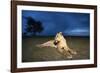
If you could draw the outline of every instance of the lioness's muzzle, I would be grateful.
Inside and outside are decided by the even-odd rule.
[[[54,41],[54,45],[57,45],[59,42],[60,41]]]

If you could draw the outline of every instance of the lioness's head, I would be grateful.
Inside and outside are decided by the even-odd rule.
[[[58,32],[60,33],[57,33],[54,40],[54,44],[56,45],[61,41],[63,37],[62,32]]]

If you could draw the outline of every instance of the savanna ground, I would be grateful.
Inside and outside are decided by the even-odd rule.
[[[69,60],[67,57],[66,57],[58,52],[55,48],[49,48],[51,47],[47,48],[49,47],[42,48],[36,47],[37,44],[41,44],[46,42],[50,40],[52,40],[55,38],[53,37],[24,37],[22,40],[22,62],[32,62],[47,61],[52,61],[65,60]],[[65,37],[70,48],[71,48],[77,51],[78,54],[73,56],[73,58],[71,59],[70,60],[75,60],[89,59],[89,52],[90,54],[89,49],[90,49],[89,46],[90,41],[89,43],[89,37]]]

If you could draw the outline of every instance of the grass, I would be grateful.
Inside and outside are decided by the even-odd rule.
[[[70,48],[71,48],[77,51],[78,54],[73,56],[73,58],[71,59],[69,59],[61,54],[54,48],[42,48],[36,47],[37,44],[41,44],[53,39],[55,37],[26,37],[22,39],[22,62],[32,62],[47,61],[51,61],[66,60],[76,60],[89,59],[89,52],[90,54],[89,50],[90,52],[89,48],[90,49],[89,45],[90,41],[89,43],[89,37],[65,37]]]

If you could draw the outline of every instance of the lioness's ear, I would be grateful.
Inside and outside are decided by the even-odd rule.
[[[58,32],[61,34],[62,36],[62,32]]]

